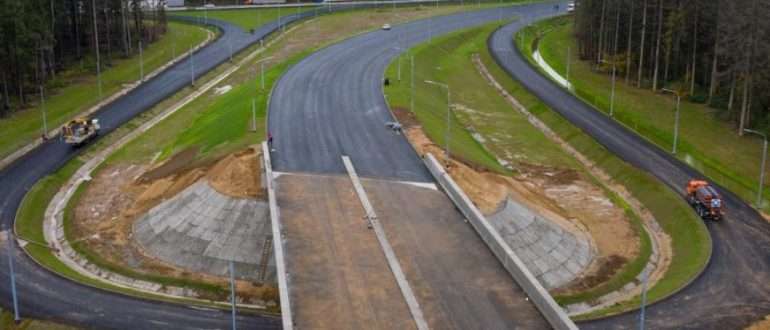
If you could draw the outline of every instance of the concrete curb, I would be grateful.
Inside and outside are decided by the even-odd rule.
[[[568,329],[579,329],[539,282],[535,278],[497,232],[491,226],[483,215],[439,163],[432,154],[427,153],[424,160],[426,166],[439,184],[457,207],[468,220],[479,235],[513,278],[523,289],[550,325],[559,330]]]
[[[276,276],[278,280],[281,312],[283,328],[287,330],[292,330],[294,326],[290,297],[288,278],[289,275],[287,271],[284,253],[284,239],[281,226],[279,209],[277,203],[270,153],[267,142],[262,142],[262,152],[264,163],[266,189],[268,193],[269,210],[273,236],[274,252],[276,264]]]
[[[187,51],[161,66],[157,68],[149,74],[145,75],[144,80],[139,80],[135,81],[128,86],[116,92],[84,111],[74,115],[72,118],[87,117],[97,112],[107,105],[119,98],[129,93],[141,85],[145,81],[151,79],[167,69],[188,57],[190,52],[195,52],[204,47],[217,38],[211,30],[201,26],[200,28],[208,32],[207,39],[202,42],[192,49]],[[44,142],[40,139],[36,139],[0,160],[0,170],[11,164],[39,146]],[[57,127],[47,133],[49,137],[58,135],[61,127]],[[192,25],[189,22],[181,22],[181,24],[185,24]]]

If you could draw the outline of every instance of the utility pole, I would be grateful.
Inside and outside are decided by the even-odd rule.
[[[99,99],[103,98],[102,97],[102,89],[101,72],[101,68],[99,48],[98,30],[97,26],[96,17],[96,9],[95,0],[92,0],[92,12],[94,28],[94,32],[95,42],[97,73],[98,93]]]
[[[677,151],[678,137],[680,112],[681,98],[682,95],[678,92],[670,89],[662,89],[663,92],[668,93],[675,95],[677,100],[676,105],[675,119],[674,128],[674,136],[672,148],[672,153],[676,155]]]
[[[647,289],[648,279],[648,275],[646,270],[643,270],[642,291],[642,295],[640,313],[640,317],[639,330],[644,330],[645,328],[645,320]]]
[[[140,81],[144,81],[143,59],[143,48],[141,40],[139,42],[139,46],[140,64]]]
[[[614,110],[616,82],[616,64],[614,60],[612,62],[605,60],[607,59],[602,59],[601,62],[602,63],[612,64],[612,85],[611,89],[610,106],[610,117],[614,117]]]
[[[10,277],[10,281],[12,297],[14,312],[14,320],[17,325],[21,320],[19,315],[18,300],[15,281],[15,274],[13,260],[13,242],[12,244],[13,235],[12,231],[9,229],[6,230],[6,235],[8,242],[8,258]]]
[[[450,139],[451,117],[451,99],[450,88],[448,84],[441,83],[429,80],[425,80],[425,83],[435,85],[440,87],[446,89],[447,93],[447,105],[446,120],[445,143],[445,158],[446,166],[448,167],[450,163]]]
[[[41,104],[41,108],[43,123],[43,137],[47,137],[48,130],[47,126],[47,122],[45,106],[44,91],[42,84],[40,86],[39,84],[39,89]]]
[[[255,98],[252,98],[252,131],[255,132],[256,132],[257,128],[256,127],[256,107],[255,102],[256,102]]]
[[[414,69],[415,71],[414,62],[414,55],[410,55],[410,81],[411,79],[410,88],[410,109],[413,113],[415,111],[414,100],[415,92],[414,87],[415,89],[414,78],[415,74]]]
[[[232,261],[230,261],[229,264],[230,281],[231,293],[232,323],[232,330],[236,330],[236,296],[234,276],[234,266]]]
[[[766,161],[768,145],[768,140],[766,134],[758,131],[748,129],[744,129],[744,132],[748,133],[752,133],[762,137],[764,141],[763,148],[761,168],[760,172],[758,192],[757,191],[756,208],[759,210],[761,207],[762,198],[764,182],[764,178],[766,165]]]
[[[568,47],[567,51],[566,68],[566,77],[565,79],[569,82],[570,69],[571,61],[571,47]]]
[[[193,59],[193,47],[191,43],[190,48],[190,53],[189,58],[190,68],[191,82],[191,86],[195,86],[194,64]]]

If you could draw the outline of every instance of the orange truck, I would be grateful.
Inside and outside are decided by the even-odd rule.
[[[707,181],[693,179],[688,182],[687,187],[687,194],[686,199],[695,210],[698,215],[703,219],[716,220],[721,220],[723,217],[723,210],[721,197],[714,187],[710,185]]]

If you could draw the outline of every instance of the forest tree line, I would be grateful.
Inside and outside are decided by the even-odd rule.
[[[146,2],[142,0],[4,0],[0,6],[0,79],[1,89],[0,118],[14,111],[24,108],[37,101],[41,86],[66,83],[56,79],[58,74],[73,67],[96,73],[96,59],[98,50],[101,70],[111,66],[113,58],[126,57],[138,53],[140,44],[146,45],[156,40],[165,32],[167,24],[163,1]]]
[[[719,116],[733,122],[740,135],[744,128],[755,127],[770,130],[770,2],[763,0],[579,0],[576,7],[575,30],[581,58],[595,62],[597,69],[608,72],[615,66],[619,79],[624,79],[626,83],[658,91],[664,88],[670,88],[693,101],[706,103],[718,110]]]

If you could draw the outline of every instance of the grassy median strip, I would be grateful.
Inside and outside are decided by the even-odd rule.
[[[612,176],[615,181],[625,186],[653,214],[660,225],[672,239],[673,256],[668,272],[648,293],[648,302],[652,303],[668,296],[683,288],[702,272],[710,258],[712,245],[710,237],[704,224],[681,197],[651,175],[636,168],[616,157],[590,137],[541,102],[497,66],[494,60],[486,53],[482,58],[492,73],[503,86],[533,113],[571,145],[585,155]],[[591,314],[581,316],[581,318],[599,317],[637,308],[641,300],[637,297],[631,300]],[[536,34],[530,29],[514,37],[522,53],[531,55],[533,42]],[[549,27],[541,26],[542,31]]]
[[[446,91],[423,81],[428,80],[446,83],[452,88],[453,106],[450,149],[462,160],[501,173],[508,173],[492,154],[502,155],[512,151],[516,153],[516,158],[527,163],[574,169],[582,173],[588,178],[593,178],[578,162],[528,122],[527,118],[511,107],[476,69],[472,62],[472,54],[480,54],[488,67],[497,68],[496,64],[489,62],[486,39],[499,25],[495,23],[481,27],[460,31],[413,48],[401,63],[408,63],[402,70],[402,80],[398,82],[398,61],[394,61],[385,74],[395,83],[386,89],[390,105],[395,108],[410,108],[410,81],[409,56],[414,55],[415,65],[415,96],[413,112],[431,140],[440,145],[445,144]],[[583,293],[556,298],[559,303],[564,304],[591,300],[615,290],[632,281],[645,265],[651,253],[651,242],[639,218],[622,199],[605,188],[605,193],[618,206],[623,208],[631,221],[632,227],[641,240],[638,256],[627,263],[607,282]],[[471,134],[478,134],[496,139],[484,144],[492,150],[487,150]],[[474,115],[486,118],[480,121],[470,119]],[[534,100],[530,98],[526,104],[532,106]],[[602,186],[597,180],[593,179],[597,186]]]
[[[705,92],[698,90],[695,96],[684,97],[681,108],[680,129],[677,157],[726,188],[736,193],[753,205],[756,199],[761,158],[762,141],[753,137],[739,137],[733,123],[720,119],[724,114],[704,104],[690,101],[702,102]],[[527,35],[529,41],[536,34],[543,35],[538,47],[545,61],[564,77],[566,70],[567,54],[570,47],[570,79],[575,89],[576,95],[603,112],[608,113],[610,108],[611,76],[607,72],[610,68],[604,66],[604,73],[593,70],[590,62],[579,60],[576,42],[572,35],[573,19],[568,16],[541,22],[532,26]],[[648,89],[637,88],[635,84],[635,72],[631,73],[629,85],[625,83],[625,74],[620,67],[616,87],[614,118],[664,150],[671,150],[673,142],[673,132],[676,101],[670,94],[657,94]],[[763,211],[770,211],[770,191],[766,190],[763,196]]]
[[[89,70],[95,67],[92,59],[87,58],[83,67],[76,65],[66,71],[59,73],[56,79],[48,83],[45,105],[46,118],[49,130],[62,124],[78,114],[99,103],[101,99],[97,93],[97,76]],[[169,30],[156,42],[146,46],[143,51],[144,73],[147,74],[162,66],[191,47],[199,44],[207,38],[208,31],[198,26],[173,22],[168,22]],[[0,119],[0,158],[7,156],[16,150],[40,137],[43,130],[43,118],[39,105],[33,105],[36,107],[13,113],[10,117]],[[106,98],[124,88],[124,84],[133,83],[140,78],[139,55],[135,54],[131,58],[125,59],[117,57],[111,60],[111,65],[102,71],[102,98]],[[37,98],[32,102],[40,102]]]

